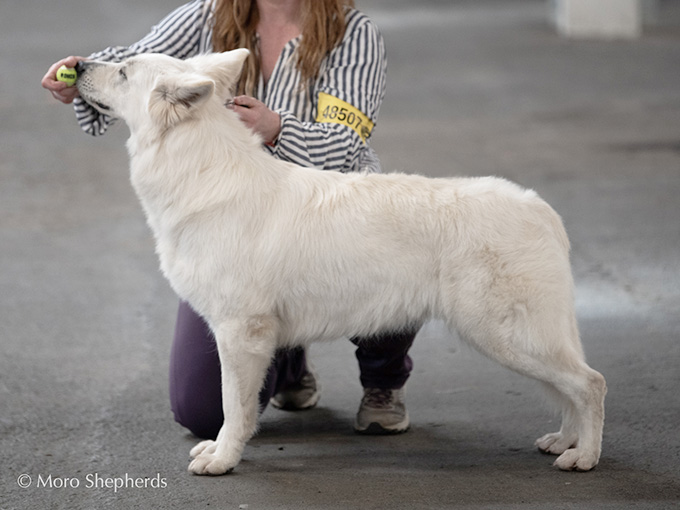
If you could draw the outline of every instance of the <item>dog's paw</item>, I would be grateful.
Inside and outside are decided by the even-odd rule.
[[[191,473],[197,475],[210,475],[214,476],[227,474],[233,471],[235,465],[227,460],[222,459],[211,453],[204,452],[194,458],[189,465],[188,470]]]
[[[562,470],[569,471],[575,470],[578,471],[589,471],[597,465],[598,461],[598,455],[578,448],[567,449],[563,454],[559,456],[553,464]]]
[[[547,434],[536,440],[535,444],[541,451],[545,453],[559,455],[563,453],[574,445],[576,441],[576,438],[567,437],[558,432],[559,433],[553,433]]]
[[[215,452],[217,443],[213,440],[206,440],[202,441],[192,448],[190,452],[190,456],[193,460],[204,452],[211,454]]]

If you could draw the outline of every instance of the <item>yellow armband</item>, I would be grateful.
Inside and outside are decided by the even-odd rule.
[[[357,133],[365,144],[371,134],[374,124],[364,113],[352,105],[333,96],[319,91],[316,122],[321,123],[335,123],[344,125],[349,127]]]

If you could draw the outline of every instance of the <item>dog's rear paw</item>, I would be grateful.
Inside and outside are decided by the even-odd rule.
[[[192,448],[190,452],[190,456],[193,460],[204,452],[211,454],[215,453],[217,443],[213,440],[206,440],[202,441]]]
[[[577,448],[573,448],[565,451],[554,463],[559,469],[569,471],[575,470],[578,471],[589,471],[597,465],[599,458],[596,454]]]
[[[536,440],[535,444],[541,451],[545,453],[559,455],[563,453],[574,445],[576,441],[576,438],[567,437],[558,432],[559,433],[553,433],[547,434]]]
[[[235,466],[231,463],[223,459],[221,459],[210,453],[202,453],[192,460],[188,467],[188,471],[196,475],[223,475],[232,472]]]

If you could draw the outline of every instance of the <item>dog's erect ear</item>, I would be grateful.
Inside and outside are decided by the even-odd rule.
[[[241,74],[244,64],[250,53],[247,49],[241,48],[235,50],[219,53],[206,54],[197,56],[190,59],[194,65],[195,71],[206,75],[215,81],[217,93],[221,96],[232,93]]]
[[[148,106],[151,117],[159,124],[169,127],[182,121],[191,116],[194,110],[212,96],[215,89],[215,83],[204,76],[193,75],[176,75],[169,77],[163,77],[158,80],[151,94]]]

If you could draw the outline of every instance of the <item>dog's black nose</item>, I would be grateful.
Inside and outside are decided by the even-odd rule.
[[[76,65],[75,69],[77,74],[77,75],[81,75],[85,70],[85,67],[82,61],[79,61]]]

